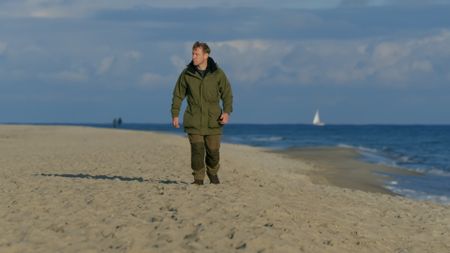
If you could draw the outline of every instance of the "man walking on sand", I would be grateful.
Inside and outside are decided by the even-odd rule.
[[[220,166],[219,161],[220,157],[219,153],[222,130],[223,125],[227,124],[229,120],[229,116],[232,111],[232,102],[233,98],[230,84],[225,74],[209,55],[211,51],[206,43],[196,41],[192,48],[192,60],[181,73],[174,88],[171,108],[172,120],[172,125],[177,128],[180,128],[179,115],[180,109],[183,99],[187,96],[187,107],[183,117],[183,122],[184,130],[188,135],[191,148],[191,167],[193,171],[194,180],[193,184],[202,185],[205,177],[205,171],[211,184],[219,184],[218,171]],[[220,105],[220,100],[222,100],[222,108]]]

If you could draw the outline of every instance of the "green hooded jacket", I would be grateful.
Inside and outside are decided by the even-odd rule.
[[[198,72],[192,62],[183,70],[178,79],[175,87],[173,91],[173,96],[171,109],[172,117],[178,117],[183,99],[187,96],[187,107],[184,113],[183,120],[183,124],[185,132],[190,134],[207,135],[213,135],[222,134],[222,126],[219,122],[222,111],[229,114],[232,112],[232,104],[233,98],[230,84],[223,70],[219,68],[212,58],[209,57],[206,72],[203,78]],[[220,100],[222,100],[222,108],[220,105]]]

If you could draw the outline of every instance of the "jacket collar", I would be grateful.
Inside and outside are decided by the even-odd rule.
[[[214,60],[210,57],[208,57],[207,64],[207,66],[206,71],[210,73],[216,72],[215,71],[219,68],[218,67]],[[194,76],[197,71],[195,66],[194,65],[192,60],[187,66],[187,70],[193,74],[194,74]]]

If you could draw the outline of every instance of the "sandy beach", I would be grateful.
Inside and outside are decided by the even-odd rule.
[[[0,125],[0,252],[236,252],[450,252],[450,206],[412,200],[391,194],[381,188],[379,180],[370,173],[353,171],[352,185],[339,179],[333,180],[339,172],[329,169],[326,163],[317,158],[319,151],[309,150],[309,159],[297,159],[306,153],[293,154],[296,158],[258,148],[223,143],[221,151],[220,185],[191,186],[189,144],[185,137],[157,133],[67,126],[50,126]],[[351,154],[332,154],[328,161],[336,161],[333,155],[340,157]]]

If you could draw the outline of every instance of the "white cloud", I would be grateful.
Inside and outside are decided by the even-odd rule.
[[[132,50],[125,53],[125,58],[128,59],[135,61],[139,61],[137,60],[141,59],[142,54],[138,51],[134,50]]]
[[[374,63],[380,67],[395,65],[401,59],[410,55],[410,48],[396,42],[390,42],[383,42],[377,45],[372,56]]]
[[[341,0],[340,6],[376,6],[397,5],[405,5],[409,6],[414,5],[422,5],[443,4],[449,4],[449,0],[425,0],[427,1],[421,0]]]
[[[161,8],[187,8],[210,7],[218,7],[222,8],[231,7],[254,7],[256,6],[264,8],[290,8],[294,7],[299,8],[326,8],[338,6],[341,0],[312,0],[300,1],[296,0],[272,1],[250,0],[230,0],[226,1],[220,0],[211,0],[207,1],[201,0],[155,0],[151,1],[145,0],[130,0],[126,1],[120,0],[95,0],[97,1],[87,0],[66,1],[58,0],[7,0],[0,3],[0,17],[26,17],[49,18],[74,17],[82,17],[87,16],[95,12],[103,10],[112,10],[146,8],[152,7]]]
[[[174,55],[170,57],[170,60],[173,66],[175,66],[178,71],[179,72],[183,70],[186,66],[186,60],[176,55]]]
[[[84,82],[88,80],[89,78],[87,71],[84,69],[79,69],[77,70],[64,70],[60,72],[47,74],[40,74],[39,76],[41,79],[60,82]]]
[[[39,10],[34,10],[30,12],[29,16],[35,18],[57,18],[70,17],[71,15],[65,11],[64,10],[50,9],[37,9]]]
[[[227,41],[211,43],[212,51],[211,56],[220,64],[224,62],[234,62],[235,64],[230,65],[230,70],[236,80],[245,85],[249,85],[254,84],[263,79],[267,78],[271,68],[280,64],[282,59],[290,52],[291,48],[286,42],[259,40],[235,40],[231,41]]]
[[[101,62],[97,70],[97,73],[101,75],[102,75],[108,72],[113,64],[115,60],[115,57],[113,56],[108,56],[110,57],[105,57]]]
[[[8,46],[9,45],[5,42],[0,41],[0,55],[4,54],[6,51]]]
[[[430,35],[406,39],[382,39],[376,38],[361,40],[320,40],[298,41],[250,40],[227,41],[211,43],[214,58],[220,63],[224,63],[232,79],[243,85],[256,85],[261,84],[272,85],[287,84],[310,85],[322,84],[331,85],[369,85],[404,86],[425,84],[425,80],[446,80],[450,70],[435,67],[444,63],[448,64],[450,57],[450,30],[443,30]]]
[[[266,51],[270,48],[271,44],[266,41],[260,40],[236,40],[232,41],[220,42],[214,43],[210,43],[214,46],[216,46],[219,48],[224,47],[228,47],[232,49],[237,50],[238,53],[242,53],[256,50],[259,51]]]
[[[450,72],[446,74],[446,77],[447,83],[450,82]]]
[[[431,72],[433,71],[433,67],[432,63],[428,60],[416,60],[411,63],[411,68],[413,71],[426,72]]]
[[[61,72],[54,76],[58,79],[68,81],[85,81],[89,78],[88,77],[85,71],[75,71],[77,72],[69,71],[65,71]]]
[[[74,1],[56,0],[4,0],[0,2],[0,17],[24,17],[47,18],[78,17],[86,17],[98,11],[107,10],[139,9],[152,7],[161,8],[188,8],[211,7],[227,8],[228,7],[253,7],[257,6],[261,8],[293,8],[312,9],[333,8],[341,6],[369,6],[404,5],[408,6],[413,5],[449,4],[449,0],[429,0],[425,1],[421,0],[301,0],[303,1],[293,0],[275,1],[267,0],[263,1],[259,0],[230,0],[226,1],[220,0],[211,0],[207,1],[201,0],[130,0],[126,1],[120,0],[78,0]]]
[[[373,0],[370,2],[375,2],[375,4],[382,5],[409,5],[407,6],[414,5],[425,5],[438,4],[436,5],[445,4],[449,4],[450,2],[449,0],[429,0],[425,1],[421,0]]]
[[[139,82],[139,87],[144,88],[150,88],[150,89],[154,88],[161,87],[168,83],[169,79],[169,78],[156,73],[146,72],[141,75]],[[172,82],[174,82],[173,79]]]
[[[339,43],[330,41],[319,43],[315,43],[316,47],[315,51],[321,53],[308,54],[306,57],[310,63],[304,62],[300,63],[300,66],[306,66],[310,64],[320,66],[320,68],[315,68],[314,78],[309,78],[309,82],[324,83],[347,84],[373,84],[403,86],[420,82],[430,75],[436,75],[433,68],[433,57],[442,57],[442,55],[432,54],[432,57],[426,53],[434,44],[424,44],[419,47],[417,41],[423,40],[420,38],[406,41],[392,39],[388,41],[383,41],[379,42],[371,40],[359,41],[348,41]],[[333,49],[329,52],[324,54],[329,48]],[[369,44],[372,49],[369,49]]]
[[[153,73],[148,72],[143,74],[141,79],[142,83],[152,83],[150,84],[156,83],[162,80],[162,79],[161,75],[160,75]]]

